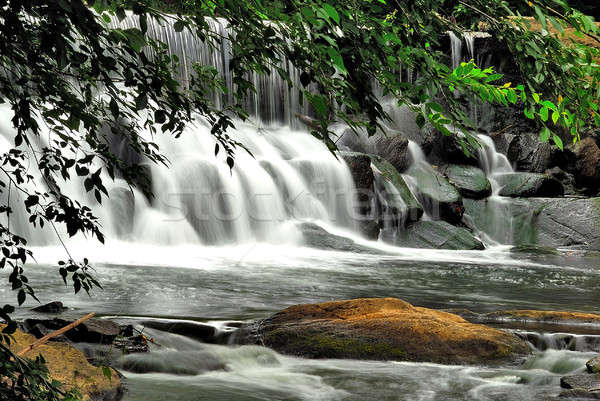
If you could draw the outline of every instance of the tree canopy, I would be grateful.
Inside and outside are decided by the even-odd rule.
[[[242,148],[229,134],[237,119],[248,118],[242,100],[255,89],[248,73],[278,74],[291,85],[295,84],[281,64],[285,60],[301,71],[301,94],[314,110],[319,123],[313,134],[334,150],[336,145],[328,126],[334,121],[344,121],[350,126],[374,134],[388,117],[373,85],[414,111],[419,125],[429,124],[446,136],[460,129],[473,144],[472,124],[454,93],[505,107],[511,105],[522,108],[526,116],[538,123],[542,139],[563,146],[559,131],[570,132],[575,141],[587,129],[600,126],[598,48],[561,39],[561,33],[568,27],[600,44],[598,28],[593,19],[562,0],[511,1],[491,0],[462,0],[441,2],[437,0],[270,0],[106,1],[4,0],[0,9],[0,102],[11,107],[16,132],[8,151],[0,156],[1,213],[7,217],[0,226],[1,268],[10,270],[9,284],[16,293],[18,305],[36,295],[24,268],[32,255],[22,234],[10,230],[14,199],[20,199],[33,227],[64,226],[68,235],[84,234],[105,241],[92,208],[62,190],[65,182],[77,176],[100,204],[108,195],[101,173],[106,172],[110,178],[119,177],[151,194],[142,164],[121,159],[110,149],[110,136],[117,136],[145,162],[169,164],[151,138],[156,135],[180,136],[196,112],[209,123],[221,151],[228,153],[227,162],[232,169],[236,150]],[[233,102],[220,109],[213,103],[214,93],[226,94],[229,90],[213,66],[196,66],[190,85],[185,88],[174,77],[179,60],[168,52],[166,44],[148,36],[148,19],[156,19],[173,26],[176,31],[189,30],[209,46],[222,40],[206,20],[219,17],[228,22],[232,40],[230,69],[233,75]],[[2,329],[0,375],[11,379],[0,381],[0,396],[4,399],[68,399],[72,395],[61,393],[57,383],[49,383],[42,361],[23,361],[12,354],[7,346],[16,326],[10,315],[15,309],[7,304],[0,312],[7,325]],[[452,71],[441,39],[450,31],[461,33],[472,29],[484,21],[489,32],[510,49],[519,73],[519,82],[506,82],[498,71],[468,62]],[[65,261],[58,261],[60,276],[78,292],[101,286],[91,274],[88,260],[74,261],[65,248]],[[139,28],[124,29],[117,24],[131,11],[139,17]],[[418,79],[406,83],[397,73],[400,64],[418,74]],[[531,29],[529,20],[520,17],[523,10],[534,16],[543,29]],[[48,134],[48,142],[40,141],[41,135]]]

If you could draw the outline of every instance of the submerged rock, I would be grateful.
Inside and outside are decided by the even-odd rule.
[[[502,186],[499,195],[507,197],[555,197],[564,195],[564,189],[561,183],[557,180],[545,174],[525,173],[510,173],[498,175],[494,177],[500,186]]]
[[[444,167],[442,171],[446,176],[451,184],[455,186],[463,197],[475,199],[480,199],[488,197],[492,194],[492,189],[491,184],[487,178],[484,171],[477,167],[465,165],[456,165],[452,164]]]
[[[414,248],[461,250],[482,250],[486,248],[483,243],[473,236],[471,232],[465,228],[455,226],[443,221],[421,221],[409,225],[406,230],[400,233],[398,245]]]
[[[54,314],[59,313],[67,309],[68,308],[64,307],[62,302],[58,301],[54,301],[34,308],[32,308],[32,312],[33,311],[41,313],[45,313]]]
[[[440,311],[417,307],[399,299],[391,298],[367,298],[342,301],[292,306],[255,325],[241,329],[242,342],[258,342],[286,354],[312,358],[341,358],[410,361],[421,361],[451,364],[480,363],[509,358],[530,353],[527,344],[513,334],[486,326],[469,323],[459,316]]]
[[[506,232],[506,238],[502,238],[502,242],[517,245],[532,245],[552,247],[574,247],[589,250],[600,250],[600,198],[577,199],[573,198],[529,198],[527,199],[508,199],[502,204],[489,200],[465,200],[466,211],[472,217],[476,227],[484,232],[488,232],[492,229],[503,228]]]
[[[67,390],[77,388],[87,399],[108,401],[119,400],[124,392],[119,375],[115,370],[110,369],[111,375],[110,380],[104,375],[102,369],[92,365],[88,362],[83,353],[72,346],[68,344],[57,342],[48,342],[35,348],[24,355],[25,358],[34,358],[41,354],[45,359],[51,378],[60,381]],[[11,348],[14,352],[18,352],[35,342],[36,338],[19,330],[14,335],[15,342],[11,342]]]
[[[180,335],[203,342],[212,343],[216,342],[217,329],[213,326],[196,322],[180,321],[168,321],[150,320],[140,323],[145,327],[146,327]]]
[[[409,174],[416,179],[418,195],[422,205],[429,215],[436,219],[441,219],[456,224],[461,222],[464,211],[462,197],[458,191],[443,175],[436,171],[420,168],[411,167]]]

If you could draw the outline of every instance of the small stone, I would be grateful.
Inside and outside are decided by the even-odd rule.
[[[600,373],[600,356],[597,356],[593,358],[586,362],[586,366],[589,373]]]

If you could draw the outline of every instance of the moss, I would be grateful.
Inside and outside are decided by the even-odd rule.
[[[405,351],[386,342],[373,342],[369,339],[341,337],[324,333],[312,332],[310,331],[301,333],[284,329],[280,329],[270,332],[265,338],[266,345],[278,345],[291,353],[302,356],[310,356],[316,358],[342,358],[371,359],[375,358],[385,360],[405,360],[409,357]]]

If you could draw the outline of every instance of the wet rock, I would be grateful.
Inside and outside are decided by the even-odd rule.
[[[202,342],[213,343],[215,342],[216,334],[216,327],[196,322],[178,321],[166,321],[150,320],[140,323],[145,327],[159,330],[188,337]]]
[[[371,168],[371,159],[368,155],[354,152],[340,152],[341,157],[343,158],[349,168],[356,188],[359,207],[358,213],[364,216],[369,215],[371,211],[371,201],[373,197],[374,174]]]
[[[400,134],[378,137],[375,141],[375,154],[376,154],[386,160],[400,173],[406,171],[410,166],[411,162],[408,150],[408,139]]]
[[[600,324],[600,315],[587,313],[560,311],[527,310],[502,310],[488,313],[484,316],[491,319],[504,319],[523,320],[539,322],[568,323],[589,323]]]
[[[542,173],[552,166],[553,162],[553,157],[554,151],[552,145],[540,141],[538,135],[530,133],[520,133],[519,135],[515,135],[510,142],[506,154],[507,158],[513,163],[517,170],[536,173]]]
[[[356,244],[354,241],[348,238],[335,235],[328,232],[318,225],[311,223],[303,223],[298,226],[303,235],[305,245],[315,248],[320,249],[341,251],[359,253],[379,254],[381,252],[375,249]]]
[[[566,172],[559,167],[554,167],[546,171],[545,174],[548,175],[557,180],[563,185],[565,195],[579,195],[580,193],[576,185],[576,181],[574,175],[570,173]]]
[[[585,399],[600,399],[600,392],[597,391],[593,392],[583,389],[570,389],[572,390],[567,390],[560,393],[559,398],[563,398],[578,399],[578,400]]]
[[[31,310],[33,311],[41,313],[45,313],[54,314],[59,313],[67,309],[68,308],[64,307],[62,302],[58,301],[54,301],[34,308]]]
[[[593,358],[586,362],[586,367],[588,372],[591,373],[600,373],[600,356],[597,356]]]
[[[562,387],[568,389],[583,390],[587,392],[593,392],[595,391],[600,393],[600,374],[577,374],[579,375],[574,375],[562,377],[560,383]]]
[[[564,195],[564,189],[561,183],[557,180],[545,174],[525,173],[511,173],[498,175],[494,177],[498,183],[502,188],[499,193],[500,196],[513,197],[556,197]]]
[[[441,170],[451,184],[455,186],[463,197],[475,199],[480,199],[488,197],[492,194],[492,189],[491,184],[487,178],[484,171],[477,167],[465,165],[458,165],[452,164],[443,167]]]
[[[60,337],[76,343],[82,342],[102,344],[111,344],[115,338],[120,334],[120,327],[115,323],[106,319],[91,319],[82,323],[70,330]],[[40,338],[49,333],[60,329],[73,322],[56,318],[50,320],[26,319],[24,323],[24,328],[26,332]]]
[[[102,370],[90,364],[81,351],[68,344],[56,342],[48,342],[25,354],[25,358],[34,358],[41,354],[45,358],[51,379],[60,381],[67,390],[76,388],[87,398],[92,400],[115,401],[120,399],[123,393],[123,388],[121,384],[119,374],[111,368],[111,380],[105,377]],[[18,330],[14,336],[15,342],[11,343],[11,349],[16,353],[36,341],[35,337]]]
[[[401,174],[398,171],[390,162],[378,156],[371,156],[371,161],[373,165],[383,178],[393,185],[397,191],[401,201],[406,207],[406,223],[417,221],[422,217],[424,210],[413,195]]]
[[[428,156],[429,161],[433,164],[445,164],[450,163],[479,166],[478,149],[468,142],[463,133],[458,133],[448,136],[438,133],[434,137],[433,147]]]
[[[483,243],[473,236],[471,232],[465,228],[455,226],[443,221],[420,221],[410,225],[399,235],[398,245],[414,248],[441,249],[460,250],[481,250],[485,249]]]
[[[428,215],[436,220],[441,219],[456,224],[461,222],[464,211],[462,197],[456,188],[441,174],[435,170],[411,167],[409,174],[416,179],[417,185],[418,196],[424,209],[427,211]]]
[[[379,299],[359,299],[317,304],[299,305],[288,308],[253,326],[241,329],[242,339],[245,332],[253,334],[245,337],[246,341],[261,343],[282,353],[311,358],[341,358],[385,360],[422,361],[451,364],[479,363],[510,358],[529,353],[529,348],[522,340],[510,333],[489,327],[469,323],[459,316],[444,312],[413,306],[399,299],[383,298]]]
[[[485,232],[494,227],[504,226],[508,233],[507,243],[512,243],[516,245],[532,245],[554,247],[569,247],[595,251],[600,249],[600,198],[577,199],[571,198],[530,198],[526,199],[515,199],[509,200],[500,208],[498,204],[487,200],[465,200],[465,205],[467,212],[472,218],[477,228]]]
[[[592,137],[587,137],[569,147],[569,150],[575,155],[575,165],[571,172],[574,174],[578,185],[584,187],[588,188],[588,192],[594,194],[598,193],[598,187],[600,184],[600,149],[595,141]]]

